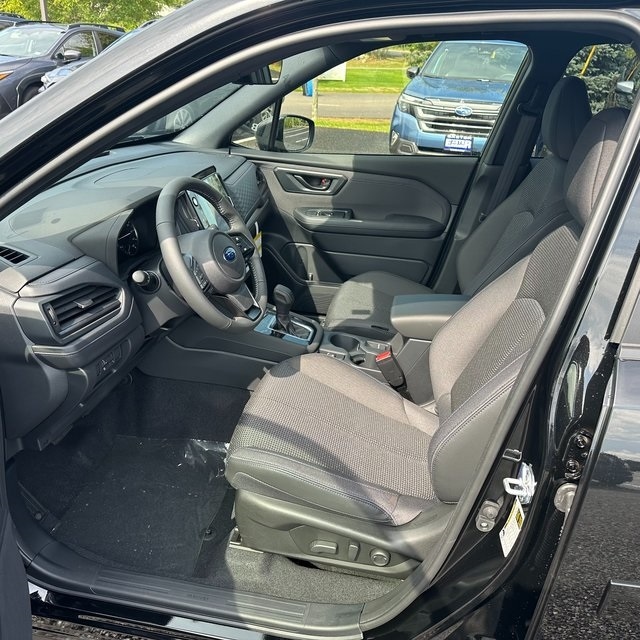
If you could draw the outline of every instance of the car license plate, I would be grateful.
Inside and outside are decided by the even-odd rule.
[[[443,149],[447,151],[454,151],[471,153],[473,146],[473,136],[460,135],[456,134],[450,134],[445,137]]]

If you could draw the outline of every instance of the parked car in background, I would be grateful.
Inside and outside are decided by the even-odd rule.
[[[40,93],[59,81],[65,78],[91,60],[89,59],[81,59],[62,66],[57,67],[44,74],[41,79],[42,84],[39,90]],[[155,22],[155,20],[149,20],[138,27],[128,32],[121,37],[113,41],[101,51],[104,52],[119,43],[126,41],[129,38],[140,32],[140,30]]]
[[[146,136],[151,133],[160,135],[182,130],[189,126],[211,109],[211,101],[208,95],[184,105],[140,131],[140,135]],[[40,94],[55,84],[66,78],[90,61],[90,60],[81,59],[53,69],[44,74],[41,79]],[[246,122],[242,130],[245,135],[253,136],[258,124],[272,117],[272,108],[267,108]],[[113,42],[102,52],[105,53],[120,45],[140,32],[149,25],[153,24],[156,20],[149,20],[138,27],[128,32]]]
[[[56,83],[66,78],[79,68],[88,62],[88,60],[80,59],[55,68],[42,75],[41,80],[41,85],[38,90],[38,93],[41,93]]]
[[[124,33],[124,29],[105,25],[80,23],[64,24],[24,21],[0,31],[0,119],[35,96],[41,85],[41,78],[44,73],[74,61],[90,59],[107,47]]]
[[[389,146],[392,153],[411,154],[438,152],[456,152],[476,155],[480,154],[498,115],[507,92],[526,54],[526,47],[519,43],[503,41],[445,41],[439,43],[421,68],[409,67],[406,74],[411,80],[399,98],[392,117]]]
[[[21,22],[25,22],[26,20],[23,16],[13,13],[8,13],[0,12],[0,31],[7,28],[15,25]]]

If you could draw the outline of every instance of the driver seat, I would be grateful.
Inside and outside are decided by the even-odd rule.
[[[430,349],[429,368],[437,412],[432,412],[416,405],[354,367],[321,354],[304,355],[278,364],[266,374],[248,403],[231,440],[225,474],[236,490],[236,523],[246,546],[361,572],[405,577],[437,540],[476,469],[517,376],[557,300],[571,268],[581,234],[607,172],[628,112],[617,107],[594,116],[584,129],[569,160],[564,184],[565,204],[571,219],[542,240],[534,250],[471,299],[437,334]]]

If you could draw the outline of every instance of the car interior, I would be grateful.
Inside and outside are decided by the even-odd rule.
[[[530,26],[496,16],[481,29],[461,19],[442,26],[359,32],[357,24],[328,42],[287,52],[276,81],[201,86],[196,118],[183,130],[169,131],[153,122],[65,175],[0,221],[0,310],[7,489],[20,547],[33,580],[71,594],[82,594],[292,635],[341,637],[391,618],[419,597],[442,604],[432,582],[444,561],[441,545],[469,521],[479,547],[497,544],[471,518],[493,456],[488,452],[508,441],[511,427],[500,420],[522,371],[563,292],[630,113],[612,87],[609,105],[594,113],[584,78],[565,74],[571,58],[585,46],[634,44],[638,35],[614,22],[558,21],[551,12]],[[481,156],[446,154],[401,155],[314,151],[311,126],[302,152],[287,151],[286,95],[341,62],[396,43],[478,38],[521,42],[529,48]],[[539,475],[542,456],[540,440],[523,438],[522,456]],[[493,197],[508,166],[511,181],[499,203]],[[238,129],[259,140],[254,146],[234,143]],[[50,92],[91,72],[85,66]],[[500,526],[510,509],[506,500],[495,517]],[[545,154],[531,155],[541,140]]]

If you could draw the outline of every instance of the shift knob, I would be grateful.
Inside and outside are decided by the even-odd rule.
[[[289,332],[291,322],[290,317],[290,312],[295,300],[293,293],[289,288],[281,284],[279,284],[274,287],[273,296],[275,304],[277,321],[280,328],[286,332]]]

